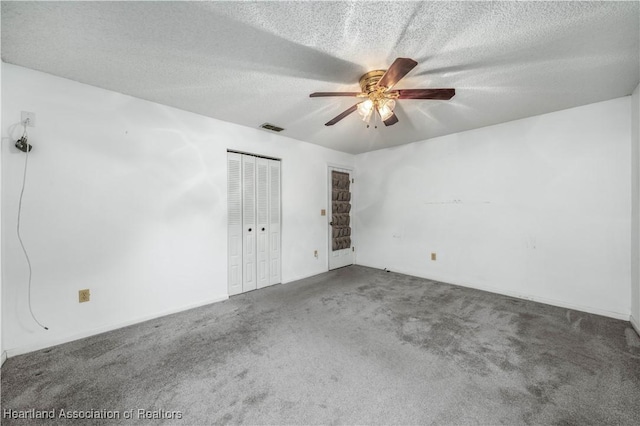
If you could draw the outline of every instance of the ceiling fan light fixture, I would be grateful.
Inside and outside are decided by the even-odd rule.
[[[358,104],[357,109],[357,111],[362,118],[362,120],[368,123],[369,122],[372,115],[374,109],[374,105],[372,100],[368,99]]]
[[[312,92],[309,97],[345,96],[361,98],[369,98],[361,102],[355,104],[325,124],[325,126],[332,126],[357,110],[363,121],[369,123],[375,109],[386,126],[391,126],[399,122],[398,118],[394,113],[396,99],[412,99],[416,100],[423,99],[448,100],[455,96],[455,89],[451,88],[427,89],[410,89],[390,90],[418,64],[413,59],[400,57],[395,60],[387,70],[376,70],[365,73],[360,79],[361,92]]]
[[[395,107],[395,100],[391,99],[387,99],[383,101],[382,101],[378,107],[378,113],[379,113],[382,120],[383,121],[385,121],[391,117],[394,113],[393,114],[393,110]]]

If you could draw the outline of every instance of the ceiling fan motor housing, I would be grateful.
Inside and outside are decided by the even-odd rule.
[[[378,82],[382,77],[385,74],[386,70],[376,70],[365,73],[360,79],[359,82],[363,93],[369,94],[376,90],[376,86]]]

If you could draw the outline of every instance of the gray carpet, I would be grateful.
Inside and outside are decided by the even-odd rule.
[[[179,416],[171,411],[180,411],[182,419],[140,419],[135,411],[132,419],[85,421],[56,419],[54,423],[85,424],[483,424],[637,424],[640,417],[640,339],[626,322],[359,266],[352,266],[286,285],[280,285],[234,297],[229,300],[7,360],[2,370],[2,409],[67,410],[117,410],[122,416],[125,410],[149,410],[149,416]],[[3,419],[1,424],[25,424],[41,422]]]

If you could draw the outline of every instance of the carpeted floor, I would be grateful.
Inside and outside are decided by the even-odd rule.
[[[637,424],[640,417],[640,339],[626,322],[359,266],[352,266],[286,285],[280,285],[234,297],[229,300],[7,360],[2,369],[2,409],[23,410],[66,410],[67,415],[89,410],[118,411],[119,420],[98,420],[95,424],[456,424]],[[147,410],[145,416],[174,417],[169,419],[139,419],[138,409]],[[27,424],[34,422],[4,418],[2,424]],[[83,424],[77,420],[55,418],[54,423]],[[134,409],[132,421],[123,419]]]

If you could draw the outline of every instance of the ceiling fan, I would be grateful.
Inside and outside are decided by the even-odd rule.
[[[375,110],[386,126],[391,126],[399,121],[393,110],[397,99],[417,99],[450,100],[455,94],[455,89],[451,88],[429,89],[407,89],[391,90],[400,80],[416,66],[417,62],[409,58],[397,58],[387,70],[376,70],[368,72],[361,77],[359,81],[362,91],[358,92],[316,92],[309,95],[311,97],[350,96],[367,99],[354,105],[325,124],[327,126],[332,126],[356,110],[368,124]]]

